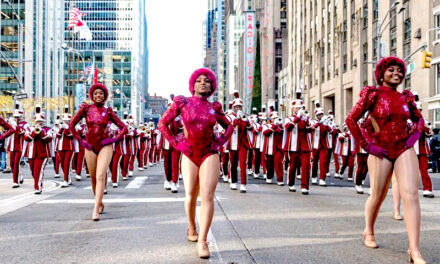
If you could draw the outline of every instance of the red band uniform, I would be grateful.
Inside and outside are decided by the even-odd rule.
[[[289,178],[288,183],[290,191],[295,191],[294,185],[295,183],[295,174],[299,166],[301,166],[301,188],[304,194],[308,194],[310,171],[310,160],[312,147],[311,144],[311,139],[309,135],[311,128],[310,122],[303,109],[300,109],[297,114],[286,118],[284,122],[285,126],[283,141],[283,149],[289,153]],[[292,107],[302,108],[304,102],[300,99],[296,99],[292,101]]]

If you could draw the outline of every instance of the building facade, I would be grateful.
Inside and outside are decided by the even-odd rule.
[[[64,74],[65,93],[72,94],[75,89],[77,83],[85,83],[87,87],[91,84],[80,77],[85,67],[90,66],[98,67],[99,75],[98,81],[106,85],[110,94],[108,102],[121,117],[124,110],[132,114],[136,122],[145,120],[146,110],[145,99],[148,87],[148,62],[147,27],[145,11],[145,1],[122,0],[102,1],[95,1],[74,0],[65,2],[64,9],[65,13],[64,40],[68,46],[79,52],[80,56],[66,52],[65,75]],[[89,41],[79,39],[77,35],[68,29],[68,14],[72,7],[78,7],[84,15],[83,19],[88,25],[93,35],[93,40]]]
[[[423,106],[423,113],[426,118],[433,119],[433,111],[428,111],[428,105],[434,92],[434,71],[420,68],[422,54],[418,49],[425,44],[425,34],[434,26],[433,1],[402,0],[396,5],[394,0],[314,0],[310,1],[294,0],[289,0],[287,5],[289,10],[288,17],[294,19],[288,20],[288,35],[289,39],[288,62],[289,99],[293,99],[296,90],[300,89],[307,108],[313,112],[314,102],[320,102],[325,111],[334,110],[336,121],[341,124],[346,116],[358,99],[360,91],[365,85],[375,85],[374,72],[375,63],[382,57],[393,55],[405,59],[409,69],[402,87],[419,93]],[[432,41],[428,42],[427,50],[433,50]],[[428,16],[416,15],[432,13]]]

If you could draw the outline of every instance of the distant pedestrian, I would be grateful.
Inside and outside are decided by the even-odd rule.
[[[432,171],[433,173],[440,172],[440,137],[439,130],[438,128],[434,128],[433,131],[434,134],[430,142],[430,146],[432,153]]]

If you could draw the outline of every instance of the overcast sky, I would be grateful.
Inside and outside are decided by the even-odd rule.
[[[207,14],[207,0],[146,0],[147,25],[148,29],[149,59],[149,95],[157,94],[165,97],[169,99],[170,94],[189,96],[188,81],[191,74],[194,70],[203,66],[202,49],[202,23]]]

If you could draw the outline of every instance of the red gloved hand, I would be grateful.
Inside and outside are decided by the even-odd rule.
[[[80,143],[80,145],[86,149],[91,150],[92,150],[92,145],[86,141],[84,140],[83,139]]]
[[[189,143],[185,142],[179,142],[176,147],[176,149],[183,153],[184,154],[188,156],[191,156],[192,154],[191,145]]]
[[[415,133],[411,134],[410,135],[406,142],[406,147],[413,147],[417,140],[420,138],[421,134],[420,132],[413,132]]]
[[[101,143],[103,146],[104,146],[115,143],[117,140],[116,138],[106,138],[102,140]]]
[[[212,144],[211,145],[211,149],[216,151],[220,151],[219,150],[221,147],[222,146],[226,143],[226,139],[225,138],[220,136],[221,137],[216,137],[216,138]]]
[[[388,155],[388,151],[385,149],[378,146],[373,143],[369,143],[366,149],[366,150],[368,153],[373,155],[381,159],[386,156]]]

